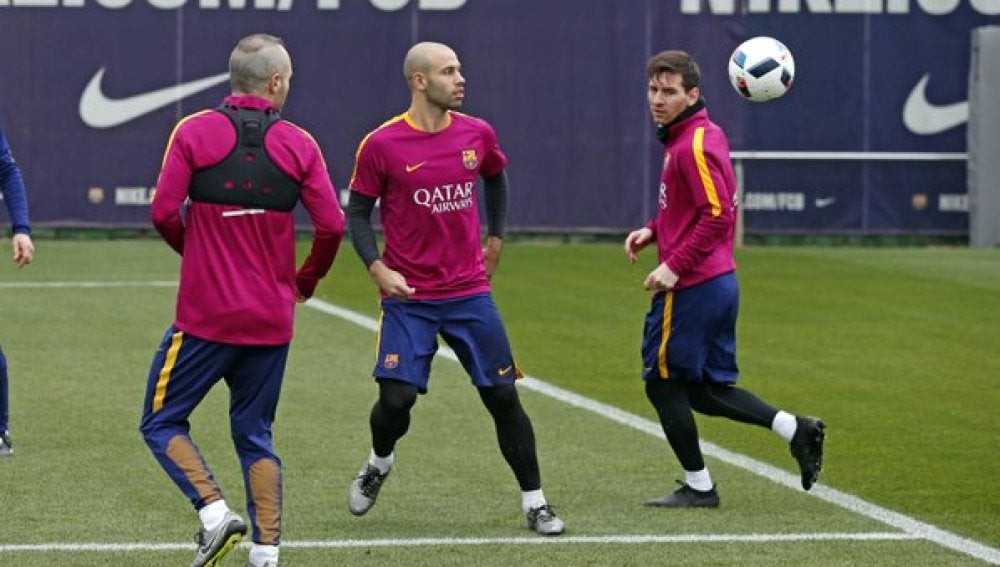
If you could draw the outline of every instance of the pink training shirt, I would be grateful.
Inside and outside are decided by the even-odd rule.
[[[502,172],[508,160],[500,148],[493,128],[483,120],[455,112],[448,112],[449,124],[441,131],[432,133],[420,130],[406,113],[390,119],[363,139],[357,153],[355,166],[349,189],[380,200],[381,217],[385,235],[385,249],[381,258],[386,266],[399,272],[416,291],[412,299],[446,299],[490,291],[483,261],[476,181],[477,176],[490,177]]]
[[[335,257],[344,231],[344,217],[317,143],[306,131],[282,119],[267,131],[264,145],[273,163],[301,186],[300,198],[315,227],[311,251],[300,269],[296,273],[294,219],[291,212],[248,210],[239,206],[189,202],[182,215],[193,173],[222,161],[238,143],[235,128],[225,114],[209,109],[181,119],[168,142],[152,206],[152,222],[167,243],[182,256],[174,327],[204,340],[241,345],[281,345],[291,341],[296,293],[309,298],[320,278],[326,275]],[[247,95],[226,97],[225,103],[244,108],[265,109],[273,107],[265,98]]]
[[[659,191],[659,208],[657,216],[645,226],[653,231],[657,241],[659,261],[666,264],[679,278],[675,290],[687,288],[714,277],[735,270],[735,263],[732,250],[735,229],[736,185],[730,158],[728,141],[722,129],[708,119],[708,109],[702,109],[680,122],[671,126],[669,130]]]

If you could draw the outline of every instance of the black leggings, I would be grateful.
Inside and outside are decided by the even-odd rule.
[[[533,427],[521,404],[517,390],[512,384],[486,388],[477,388],[480,398],[494,420],[498,444],[505,459],[512,470],[522,491],[539,490],[541,483]],[[373,450],[377,456],[386,457],[393,452],[396,442],[407,433],[410,423],[410,410],[415,404],[418,393],[416,386],[396,380],[384,379],[379,381],[379,397],[373,406],[370,416]]]
[[[691,409],[706,415],[723,417],[739,422],[758,425],[769,429],[778,411],[749,391],[734,386],[700,383],[690,383],[672,380],[651,380],[646,382],[646,395],[657,412],[661,425],[669,443],[685,471],[697,471],[705,467],[698,440],[697,427]]]

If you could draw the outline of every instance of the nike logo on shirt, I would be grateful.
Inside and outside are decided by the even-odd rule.
[[[96,72],[83,91],[79,105],[80,117],[85,124],[94,128],[109,128],[121,125],[162,108],[228,80],[230,74],[224,73],[201,79],[175,85],[119,99],[109,98],[103,93],[101,83],[106,68],[101,68]]]
[[[969,105],[967,101],[943,105],[936,105],[929,102],[926,97],[926,88],[930,75],[926,73],[911,91],[905,102],[902,115],[903,123],[912,133],[920,135],[931,135],[940,133],[965,123],[969,117]]]
[[[405,167],[407,173],[411,173],[416,170],[423,166],[426,162],[427,161],[423,161],[421,162],[411,166],[410,164],[406,164]]]

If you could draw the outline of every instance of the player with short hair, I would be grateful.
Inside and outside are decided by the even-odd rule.
[[[292,74],[291,60],[280,38],[255,33],[240,40],[230,55],[231,93],[218,108],[189,115],[177,125],[168,143],[152,207],[152,222],[168,244],[182,256],[175,320],[164,336],[149,371],[140,429],[145,441],[164,470],[198,510],[202,526],[197,536],[199,547],[192,567],[213,566],[238,543],[248,528],[243,518],[229,509],[221,489],[189,433],[189,415],[221,378],[229,386],[231,435],[241,463],[253,540],[248,567],[277,567],[282,519],[282,470],[271,435],[292,333],[295,304],[309,297],[334,260],[344,229],[344,219],[319,146],[307,132],[278,115],[285,103]],[[294,207],[301,201],[314,226],[311,252],[296,272]]]
[[[30,236],[31,230],[28,212],[28,201],[21,171],[13,157],[9,142],[0,127],[0,195],[5,204],[11,226],[12,237],[11,241],[14,264],[21,268],[33,261],[35,249]],[[7,360],[1,347],[0,349],[0,457],[13,456],[13,449],[9,426],[9,382]]]
[[[803,489],[809,490],[816,481],[822,466],[824,423],[817,418],[800,417],[775,409],[749,391],[734,386],[738,376],[735,335],[739,296],[733,253],[736,207],[736,186],[726,135],[720,127],[710,121],[700,89],[700,72],[697,64],[685,51],[669,50],[654,55],[647,64],[647,98],[659,139],[665,144],[657,216],[627,236],[623,249],[633,263],[639,251],[655,242],[660,264],[645,278],[644,287],[654,292],[644,328],[642,350],[646,394],[656,411],[669,444],[685,471],[685,480],[675,492],[646,502],[649,506],[676,507],[717,507],[720,500],[701,453],[693,411],[769,428],[790,443],[790,451],[799,464]]]
[[[491,294],[489,279],[496,270],[502,248],[507,196],[506,157],[499,147],[494,130],[486,121],[456,112],[464,100],[465,81],[458,58],[452,49],[440,43],[425,42],[414,45],[404,59],[404,75],[412,95],[408,111],[386,122],[363,139],[357,152],[347,213],[353,245],[383,296],[375,375],[380,393],[371,411],[372,450],[349,489],[348,508],[355,515],[364,515],[373,505],[394,461],[396,443],[407,432],[417,395],[427,392],[429,374],[439,335],[456,352],[493,419],[502,454],[513,471],[522,492],[522,506],[529,527],[542,535],[559,535],[565,528],[543,495],[532,424],[521,404],[514,381],[521,375],[515,363],[501,318]],[[484,177],[488,239],[482,248],[476,189],[476,177]],[[385,237],[384,255],[379,254],[370,216],[379,198]]]

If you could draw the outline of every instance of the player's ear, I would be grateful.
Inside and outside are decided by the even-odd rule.
[[[693,87],[686,92],[687,105],[690,106],[696,103],[700,98],[700,87]]]
[[[420,72],[414,72],[411,76],[412,85],[415,90],[423,90],[426,88],[427,82],[426,76]]]

